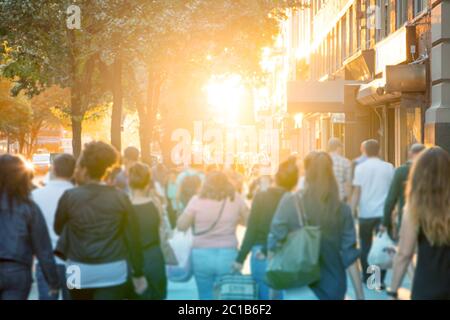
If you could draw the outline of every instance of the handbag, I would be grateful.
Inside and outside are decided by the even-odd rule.
[[[192,269],[191,257],[192,243],[192,232],[190,231],[183,232],[175,230],[171,239],[167,240],[169,244],[172,249],[177,261],[177,265],[170,265],[166,266],[166,270],[168,279],[173,282],[188,282],[191,278],[193,274]]]
[[[175,230],[172,238],[168,242],[176,257],[178,264],[176,265],[170,265],[166,267],[168,279],[173,282],[188,282],[191,278],[193,274],[191,253],[192,251],[193,236],[203,235],[213,230],[220,220],[222,216],[226,202],[224,199],[218,217],[210,227],[200,232],[195,232],[195,223],[191,231],[183,232]]]
[[[370,251],[368,257],[368,261],[369,265],[375,265],[380,267],[380,269],[385,270],[392,268],[393,264],[393,261],[396,251],[395,243],[391,240],[386,231],[382,233],[378,233],[373,243]]]
[[[244,275],[237,273],[223,276],[215,283],[214,288],[214,300],[258,300],[258,287],[252,276]]]
[[[320,264],[319,259],[321,235],[320,227],[308,225],[302,206],[302,199],[298,195],[298,199],[294,199],[301,227],[297,230],[290,233],[280,249],[275,252],[273,258],[269,260],[265,275],[265,282],[274,289],[280,290],[306,286],[320,280]]]

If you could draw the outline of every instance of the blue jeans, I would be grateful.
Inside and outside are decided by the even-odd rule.
[[[264,278],[267,266],[267,259],[258,258],[258,253],[260,253],[263,247],[258,245],[252,248],[252,252],[250,264],[252,277],[258,285],[259,296],[259,300],[282,300],[282,292],[272,289],[265,283]]]
[[[0,300],[27,300],[31,289],[32,281],[32,275],[31,268],[25,265],[19,263],[13,262],[0,261]]]
[[[49,292],[50,289],[46,281],[43,273],[41,268],[38,263],[36,266],[36,275],[35,273],[37,284],[38,290],[39,300],[59,300],[59,293],[55,295],[50,295]],[[66,280],[66,269],[65,265],[61,264],[57,264],[57,268],[62,299],[65,300],[70,300],[70,296],[69,291],[67,287]]]
[[[232,267],[237,255],[237,249],[233,248],[194,248],[192,251],[192,255],[193,271],[197,286],[198,294],[200,300],[213,300],[214,296],[213,291],[215,283],[223,276],[232,273]]]

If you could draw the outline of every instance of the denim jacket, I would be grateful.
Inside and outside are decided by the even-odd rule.
[[[345,298],[346,286],[346,274],[345,270],[357,260],[359,256],[359,251],[356,247],[356,233],[350,208],[347,204],[342,203],[337,213],[339,215],[336,226],[333,226],[333,231],[322,232],[320,254],[321,270],[320,281],[310,286],[319,299],[328,299],[337,300]],[[268,240],[268,248],[272,251],[282,244],[288,234],[300,228],[300,224],[295,202],[300,200],[298,194],[292,193],[286,193],[281,200],[272,222],[271,229]],[[310,218],[314,216],[314,212],[305,212],[306,216]]]
[[[59,281],[51,243],[46,224],[42,213],[37,205],[32,201],[25,203],[14,203],[10,207],[6,198],[1,196],[0,201],[0,260],[14,262],[32,267],[33,255],[36,255],[42,268],[45,277],[51,288],[57,288]]]

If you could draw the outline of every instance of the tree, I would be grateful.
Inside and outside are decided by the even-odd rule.
[[[186,81],[200,78],[212,73],[234,72],[242,74],[250,81],[255,81],[260,75],[259,62],[262,48],[272,43],[285,9],[302,5],[302,1],[288,0],[249,0],[245,1],[229,0],[139,0],[133,1],[111,0],[46,0],[24,0],[20,1],[0,0],[0,41],[5,41],[10,49],[1,73],[16,83],[12,91],[15,95],[23,90],[31,97],[54,85],[64,88],[70,88],[70,104],[66,111],[71,120],[74,155],[79,155],[81,148],[82,122],[90,108],[112,100],[111,141],[119,150],[123,101],[136,106],[140,120],[140,136],[143,158],[148,160],[163,86],[169,81],[180,76],[179,71],[187,76]],[[68,29],[66,25],[66,9],[74,3],[81,8],[82,16],[81,30]],[[206,55],[214,57],[210,62],[205,62]]]
[[[140,117],[141,148],[144,159],[149,160],[151,143],[154,139],[154,130],[160,102],[163,93],[162,89],[166,84],[191,83],[204,83],[211,74],[236,73],[243,75],[247,81],[253,82],[262,77],[260,65],[262,48],[272,45],[280,27],[279,22],[284,16],[285,10],[293,7],[304,8],[303,1],[287,1],[260,0],[246,1],[224,0],[192,0],[190,1],[151,1],[143,4],[138,24],[131,28],[134,40],[134,50],[127,50],[132,56],[129,61],[139,60],[141,64],[128,72],[136,83],[133,87],[133,98]],[[176,87],[168,91],[169,95],[184,88]],[[184,81],[180,81],[180,77],[184,77]],[[213,58],[207,60],[207,56]]]
[[[84,30],[72,30],[67,28],[66,21],[66,8],[73,3],[66,1],[49,0],[44,2],[35,0],[13,1],[2,0],[0,4],[0,40],[4,40],[9,48],[8,57],[2,69],[2,74],[16,83],[12,91],[16,95],[23,90],[31,98],[47,88],[57,84],[62,88],[70,88],[70,101],[69,108],[65,109],[70,117],[72,129],[74,155],[78,156],[81,150],[82,124],[85,115],[89,108],[97,104],[103,97],[102,87],[94,85],[94,81],[99,79],[96,69],[99,58],[99,49],[95,41],[100,35],[94,14],[83,16]],[[95,12],[96,3],[101,1],[87,1],[75,1],[84,7],[86,12]]]
[[[11,82],[0,78],[0,114],[2,115],[0,118],[0,132],[4,134],[7,138],[8,144],[8,148],[11,143],[15,142],[19,142],[19,152],[22,152],[25,145],[25,135],[31,121],[31,109],[26,99],[22,96],[17,97],[13,97],[9,94],[12,87]]]

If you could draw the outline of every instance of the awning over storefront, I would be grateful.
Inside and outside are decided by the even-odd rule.
[[[396,100],[400,100],[400,105],[404,107],[418,107],[425,106],[426,102],[425,96],[426,84],[426,69],[424,65],[399,65],[395,66],[386,66],[386,79],[382,78],[376,79],[369,83],[361,85],[357,95],[357,101],[363,105],[377,105],[392,102]]]
[[[344,61],[345,69],[345,79],[350,80],[350,79],[355,80],[359,80],[363,81],[370,78],[374,72],[375,60],[375,49],[370,49],[368,50],[364,50],[360,51],[354,55]]]
[[[401,94],[399,92],[391,93],[387,94],[385,91],[385,87],[386,83],[385,79],[381,78],[380,79],[376,79],[369,83],[361,85],[357,95],[357,100],[360,104],[365,105],[371,105],[380,104],[400,98]]]
[[[354,94],[355,90],[357,90],[359,84],[352,82],[340,80],[336,80],[334,81],[325,81],[321,82],[317,81],[297,81],[289,82],[287,91],[288,103],[288,113],[292,114],[299,113],[315,112],[320,113],[341,113],[348,112],[350,108],[354,107]],[[353,94],[346,94],[353,90]]]

